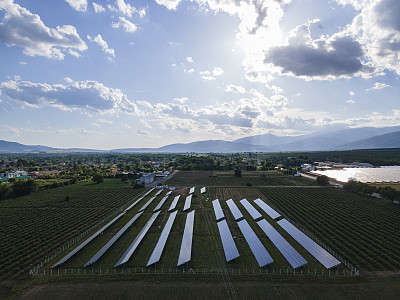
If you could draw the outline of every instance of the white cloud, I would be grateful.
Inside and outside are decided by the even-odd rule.
[[[215,76],[219,76],[223,74],[225,72],[219,67],[215,67],[217,68],[214,68],[212,73],[214,77]]]
[[[176,10],[177,7],[181,1],[182,0],[155,0],[157,4],[162,5],[163,5],[169,9]]]
[[[71,7],[80,12],[84,12],[87,11],[88,0],[65,0]]]
[[[109,47],[106,41],[105,42],[100,34],[97,35],[97,36],[93,38],[90,36],[89,35],[87,36],[88,40],[94,42],[100,46],[105,53],[113,57],[115,57],[115,53],[114,49],[110,48]]]
[[[122,27],[126,32],[131,33],[135,32],[138,28],[137,26],[129,21],[123,17],[119,17],[119,22],[114,23],[113,21],[112,26],[114,28],[118,28]]]
[[[354,91],[350,91],[349,94],[350,96],[354,96],[355,95]]]
[[[347,100],[346,103],[353,104],[357,103],[354,101],[356,100],[349,99],[351,100]]]
[[[187,57],[186,60],[188,63],[193,63],[194,61],[192,57]]]
[[[372,87],[368,89],[366,89],[367,93],[368,91],[377,90],[383,89],[389,87],[390,87],[390,86],[384,83],[376,82],[373,87]]]
[[[185,97],[180,97],[182,98],[174,98],[174,101],[179,102],[177,103],[183,104],[188,101],[189,101],[189,98]]]
[[[37,14],[33,14],[26,9],[15,3],[11,0],[2,0],[0,3],[0,9],[5,11],[0,24],[0,39],[8,46],[18,46],[24,49],[24,54],[31,56],[43,56],[49,58],[60,60],[64,59],[65,55],[69,50],[74,49],[81,51],[85,51],[87,47],[86,43],[81,39],[75,27],[70,25],[57,26],[55,29],[46,27]]]
[[[123,0],[116,0],[116,7],[112,6],[113,5],[108,5],[108,8],[112,11],[116,11],[127,16],[131,18],[134,13],[140,15],[138,16],[143,17],[146,15],[146,11],[143,7],[139,9],[129,4],[125,3],[125,1]]]
[[[21,61],[18,63],[22,65],[27,65],[27,62]]]
[[[192,68],[188,69],[184,69],[184,72],[187,73],[193,73],[196,71]]]
[[[97,13],[105,12],[105,8],[101,5],[97,3],[93,2],[93,4],[92,2],[93,8],[96,14]]]
[[[230,84],[226,87],[225,91],[228,92],[240,93],[242,94],[246,92],[246,90],[243,86]]]
[[[137,113],[139,112],[135,103],[129,100],[127,96],[120,90],[107,87],[96,81],[75,81],[69,78],[65,78],[66,84],[55,84],[51,85],[46,83],[36,83],[28,81],[11,80],[0,83],[0,89],[3,99],[6,97],[24,106],[36,107],[37,108],[48,106],[68,111],[75,110],[88,111],[107,112],[114,113],[120,111],[130,113]]]

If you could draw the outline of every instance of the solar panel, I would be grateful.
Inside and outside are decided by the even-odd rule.
[[[154,212],[161,209],[162,206],[165,202],[167,200],[168,196],[166,196],[162,198],[156,207],[153,211]]]
[[[273,209],[267,204],[262,200],[258,198],[259,199],[254,200],[255,203],[265,212],[273,219],[275,219],[281,216],[280,214]]]
[[[260,267],[263,267],[273,262],[272,258],[261,242],[256,235],[246,220],[242,220],[237,223],[248,244]]]
[[[240,211],[232,199],[230,199],[226,201],[226,203],[228,206],[231,212],[235,219],[236,220],[237,220],[243,217],[242,213]]]
[[[168,191],[166,194],[166,196],[169,196],[172,192],[173,191]]]
[[[190,209],[192,197],[192,194],[188,196],[187,195],[184,206],[183,211],[185,211],[189,209]]]
[[[131,244],[120,259],[119,260],[114,267],[117,267],[127,262],[130,258],[143,239],[154,222],[159,214],[160,214],[160,211],[156,212],[152,216]]]
[[[136,204],[140,202],[144,197],[141,197],[138,199],[132,204],[127,208],[123,211],[126,212],[133,208]]]
[[[161,194],[163,190],[162,189],[158,191],[155,195],[155,197],[156,197]]]
[[[217,223],[222,243],[226,259],[227,263],[228,262],[240,256],[230,231],[227,223],[226,220],[223,220]]]
[[[202,194],[206,192],[206,188],[204,187],[202,187],[200,191],[201,195]]]
[[[176,212],[171,213],[165,226],[156,245],[150,258],[146,266],[149,266],[153,264],[158,262],[160,259],[164,248],[166,243],[172,227],[176,216],[178,211],[174,211]]]
[[[102,233],[110,226],[114,223],[126,213],[124,212],[123,212],[113,219],[87,239],[72,251],[55,264],[51,267],[54,268],[63,264],[84,247],[88,244],[94,239]]]
[[[324,249],[315,242],[301,231],[285,219],[278,221],[277,223],[297,241],[301,245],[312,255],[325,267],[329,269],[340,264],[340,261],[335,258]]]
[[[256,220],[262,217],[262,215],[249,203],[247,199],[244,199],[240,200],[240,202],[245,208],[254,220]]]
[[[168,212],[169,212],[175,209],[177,205],[178,201],[180,197],[180,195],[177,195],[172,202],[168,210]]]
[[[189,194],[191,194],[195,192],[195,187],[191,187],[193,188],[190,188]]]
[[[156,197],[155,195],[154,197],[150,198],[148,202],[145,203],[139,211],[140,213],[140,211],[144,211],[153,201]]]
[[[144,197],[145,197],[151,193],[154,189],[153,187],[152,189],[151,189],[145,193]]]
[[[221,206],[218,199],[217,199],[213,201],[212,202],[213,206],[215,215],[217,221],[223,218],[224,218],[224,214],[222,210]]]
[[[177,266],[179,266],[190,261],[191,259],[192,241],[193,235],[193,231],[194,219],[195,211],[193,210],[187,214],[187,216],[183,235],[181,247],[178,260]]]
[[[96,262],[120,237],[141,215],[144,212],[139,212],[121,229],[102,247],[84,266],[85,267],[86,267]]]
[[[277,232],[273,226],[264,219],[257,222],[259,226],[278,249],[285,258],[293,268],[298,268],[308,263],[288,242]]]

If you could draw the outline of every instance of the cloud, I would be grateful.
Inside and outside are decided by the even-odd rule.
[[[209,81],[216,80],[216,77],[221,76],[224,72],[221,68],[217,67],[216,67],[211,71],[200,71],[199,73],[201,76],[203,80]]]
[[[187,57],[186,60],[188,63],[193,63],[194,61],[192,57]]]
[[[75,110],[103,112],[109,112],[114,113],[119,111],[130,113],[139,113],[136,104],[129,100],[125,94],[120,90],[107,87],[96,81],[75,81],[66,77],[66,84],[55,84],[51,85],[46,83],[36,83],[28,81],[12,80],[0,83],[0,91],[3,97],[7,97],[12,100],[23,105],[34,107],[38,108],[48,106],[70,111]]]
[[[281,73],[294,76],[302,77],[306,79],[326,79],[347,78],[371,73],[373,71],[361,62],[363,55],[362,45],[350,36],[342,36],[338,35],[327,38],[323,36],[316,40],[312,39],[310,33],[310,24],[306,24],[298,26],[292,31],[287,40],[287,44],[283,46],[272,47],[266,53],[264,63],[270,63],[279,68]]]
[[[97,13],[105,12],[105,8],[101,5],[97,3],[93,2],[93,4],[92,2],[93,8],[96,14]]]
[[[137,26],[129,21],[123,17],[119,17],[119,22],[114,23],[113,21],[112,26],[114,28],[118,28],[122,27],[126,32],[131,33],[135,32],[138,28]]]
[[[33,14],[26,9],[17,4],[13,3],[12,0],[4,0],[0,2],[0,9],[5,11],[3,18],[0,24],[0,40],[4,42],[7,46],[18,46],[24,49],[24,54],[31,56],[43,56],[48,58],[60,60],[64,59],[65,55],[69,50],[74,49],[81,51],[85,51],[87,47],[86,43],[81,39],[76,30],[76,28],[70,25],[58,26],[55,29],[46,27],[38,15]]]
[[[217,67],[215,68],[214,68],[212,73],[214,77],[215,76],[219,76],[223,74],[224,72],[221,68]]]
[[[60,134],[72,134],[80,136],[91,135],[103,135],[103,133],[95,130],[89,130],[81,128],[72,128],[70,129],[64,129],[56,130],[55,133]]]
[[[376,82],[373,87],[366,89],[367,93],[368,91],[377,90],[383,89],[389,87],[390,87],[390,86],[384,83]]]
[[[108,4],[108,8],[112,11],[116,11],[121,13],[129,17],[133,17],[131,16],[135,13],[139,15],[140,17],[144,17],[146,15],[146,11],[143,7],[139,9],[131,5],[124,2],[124,0],[116,0],[116,7],[109,5]]]
[[[114,49],[110,48],[109,47],[106,41],[105,42],[100,34],[99,33],[96,37],[92,38],[92,37],[88,35],[87,37],[89,41],[94,42],[100,46],[105,53],[113,57],[115,57],[115,53]]]
[[[349,99],[351,100],[347,100],[346,103],[353,104],[357,103],[354,101],[356,100]]]
[[[174,102],[175,101],[181,104],[185,103],[185,102],[189,101],[189,98],[185,97],[180,97],[182,98],[174,98]]]
[[[177,7],[181,1],[182,0],[155,0],[157,4],[162,5],[166,7],[171,10],[176,10]]]
[[[80,12],[84,12],[87,11],[88,0],[65,0],[71,7]]]
[[[354,91],[350,91],[349,94],[350,96],[354,96],[355,95]]]
[[[400,64],[398,63],[400,59],[400,23],[398,18],[400,11],[400,2],[397,0],[382,0],[360,1],[337,0],[337,2],[343,5],[352,5],[358,11],[358,15],[353,19],[352,24],[345,30],[351,34],[363,45],[366,56],[370,63],[380,71],[387,69],[400,74]]]
[[[246,90],[243,86],[230,84],[226,87],[225,91],[227,92],[240,93],[242,94],[246,92]]]

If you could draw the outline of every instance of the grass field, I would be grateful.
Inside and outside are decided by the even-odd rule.
[[[175,270],[180,248],[187,212],[182,212],[185,199],[191,186],[196,186],[191,208],[195,210],[192,260],[182,268],[196,270],[227,269],[229,274],[201,276],[135,275],[93,276],[69,275],[58,277],[48,277],[51,266],[80,243],[76,244],[40,268],[47,269],[46,276],[36,276],[24,282],[23,275],[30,266],[38,261],[100,221],[143,194],[143,190],[135,190],[118,180],[107,180],[101,185],[86,183],[50,190],[24,197],[0,202],[2,228],[10,228],[0,232],[6,243],[0,256],[6,268],[2,268],[3,280],[14,274],[20,274],[18,285],[13,290],[4,281],[0,286],[0,292],[6,295],[19,295],[25,286],[32,286],[23,296],[34,299],[42,299],[57,294],[57,287],[64,291],[67,299],[75,298],[79,290],[88,299],[114,292],[122,299],[129,299],[128,287],[135,285],[138,295],[145,297],[180,298],[189,295],[197,299],[208,297],[218,298],[230,293],[243,300],[249,292],[252,298],[292,297],[298,295],[297,299],[315,298],[319,295],[333,296],[325,290],[333,283],[342,290],[335,296],[364,294],[368,299],[377,294],[372,287],[378,285],[390,295],[397,291],[392,282],[398,280],[400,249],[398,230],[400,223],[398,206],[376,199],[354,195],[340,189],[314,187],[315,182],[302,178],[289,177],[277,172],[244,172],[242,178],[234,178],[232,173],[192,172],[178,172],[167,184],[177,187],[162,208],[161,212],[143,240],[124,267],[125,273],[145,267],[169,215],[167,211],[175,195],[181,195],[177,208],[178,213],[160,261],[151,267],[160,270]],[[346,276],[324,279],[320,276],[287,277],[262,275],[250,277],[244,275],[244,270],[259,270],[258,264],[224,201],[231,198],[235,201],[246,219],[275,261],[261,271],[265,273],[292,270],[289,264],[239,203],[240,199],[247,198],[250,202],[257,198],[263,199],[315,239],[361,269],[362,279]],[[112,270],[114,265],[150,218],[153,210],[167,191],[158,196],[138,219],[94,265],[95,272]],[[119,231],[157,191],[153,192],[63,265],[61,272],[80,269],[101,247]],[[240,255],[235,261],[226,263],[211,202],[215,198],[219,199]],[[266,219],[309,263],[296,272],[320,272],[325,268],[317,261],[266,214],[258,209]],[[385,276],[371,284],[366,283],[378,273],[395,276]],[[332,271],[350,274],[350,270],[342,264]],[[190,292],[185,293],[180,290],[181,283],[186,284]],[[18,247],[22,249],[16,260],[11,259]],[[201,195],[199,191],[202,186],[207,186],[207,193]],[[162,295],[162,287],[172,292]],[[71,201],[65,202],[66,194],[70,196]],[[151,286],[151,293],[143,294]]]

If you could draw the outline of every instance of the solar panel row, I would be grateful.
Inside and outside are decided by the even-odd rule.
[[[126,212],[133,208],[133,207],[141,201],[144,197],[141,197],[138,199],[132,204],[130,206],[123,211]]]
[[[228,206],[231,212],[235,219],[236,220],[237,220],[243,217],[242,213],[240,211],[232,199],[230,199],[226,201],[226,203]]]
[[[155,198],[156,197],[161,194],[163,190],[161,189],[155,194]]]
[[[121,229],[119,230],[117,234],[114,235],[112,239],[110,239],[90,260],[83,266],[86,267],[90,265],[91,265],[101,258],[101,257],[122,235],[141,215],[144,212],[139,212]]]
[[[144,211],[153,201],[156,197],[157,196],[155,196],[151,198],[141,207],[143,208],[139,209],[139,213],[141,211]]]
[[[240,202],[245,208],[254,220],[256,220],[262,217],[262,215],[249,203],[247,199],[244,199],[240,200]]]
[[[190,209],[191,206],[192,194],[191,194],[187,196],[185,202],[184,206],[183,211],[185,211],[189,209]]]
[[[246,220],[242,220],[237,223],[248,244],[260,267],[263,267],[273,262],[272,258],[250,226]]]
[[[227,263],[228,262],[240,256],[230,231],[227,223],[226,220],[223,220],[217,223],[222,243],[226,259]]]
[[[187,215],[181,246],[178,261],[177,266],[179,266],[190,261],[191,260],[192,240],[193,236],[193,232],[194,218],[195,212],[194,210],[190,212]]]
[[[217,199],[213,201],[212,202],[213,206],[215,215],[217,221],[223,218],[224,218],[224,214],[222,210],[221,206],[218,199]]]
[[[264,219],[257,222],[259,226],[278,249],[293,268],[298,268],[308,263],[288,242],[277,232],[273,226]]]
[[[168,212],[169,212],[175,209],[177,205],[178,201],[180,197],[180,195],[177,195],[172,202],[168,210]]]
[[[259,199],[254,200],[255,203],[265,212],[273,219],[275,219],[281,216],[280,214],[273,209],[267,204],[262,200],[258,198]]]
[[[172,212],[169,216],[167,223],[166,223],[157,243],[147,264],[146,266],[149,266],[153,264],[158,262],[160,259],[166,243],[172,227],[176,216],[178,211]]]
[[[161,209],[162,205],[164,204],[168,197],[169,196],[164,196],[166,197],[163,197],[153,211],[154,212]]]
[[[151,189],[145,193],[144,197],[145,197],[151,193],[155,188],[153,188]]]
[[[123,212],[113,219],[99,230],[86,240],[77,247],[72,251],[55,264],[51,267],[54,268],[63,264],[84,247],[88,244],[94,239],[102,233],[110,226],[114,223],[126,213],[124,212]]]
[[[195,192],[195,187],[191,187],[193,188],[190,188],[189,194],[191,194]]]
[[[115,267],[117,267],[127,262],[128,261],[147,233],[151,226],[153,224],[157,217],[160,213],[160,211],[156,212],[152,216],[131,244],[119,260],[115,265]]]
[[[200,191],[201,195],[202,194],[206,192],[206,188],[204,187],[202,187]]]
[[[297,228],[285,219],[283,219],[277,222],[286,232],[287,232],[300,244],[312,255],[323,265],[328,269],[337,266],[341,262],[334,257],[310,238]]]

